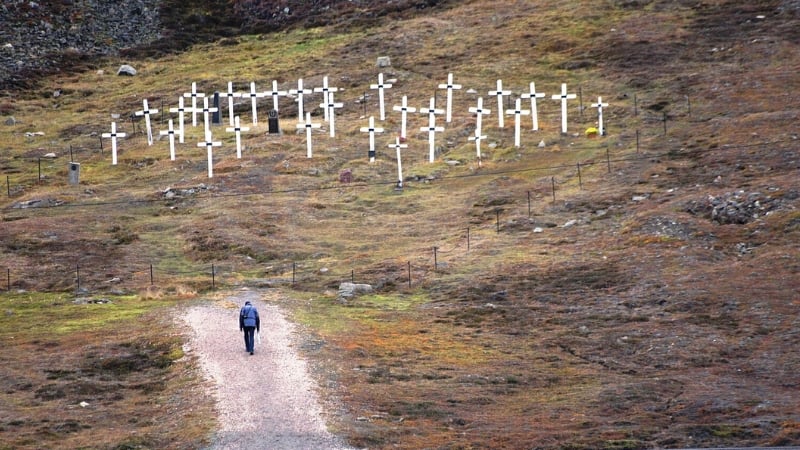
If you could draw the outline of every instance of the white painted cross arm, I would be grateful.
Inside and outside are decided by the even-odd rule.
[[[451,122],[452,114],[452,98],[453,90],[457,90],[462,88],[462,86],[458,84],[453,84],[453,74],[449,72],[447,83],[438,85],[439,89],[447,89],[446,102],[446,122],[449,123]]]
[[[234,127],[227,127],[226,130],[228,132],[234,132],[235,134],[237,154],[237,159],[241,159],[241,131],[248,131],[251,129],[248,127],[244,127],[240,126],[240,117],[237,115],[234,120]]]
[[[228,84],[228,91],[224,94],[228,99],[228,108],[229,114],[230,126],[235,126],[234,113],[234,98],[241,98],[241,93],[235,92],[233,90],[233,82],[229,81]]]
[[[328,113],[326,115],[329,121],[329,125],[330,137],[335,137],[335,109],[344,107],[344,103],[338,103],[334,101],[334,91],[329,91],[325,96],[327,97],[325,101],[319,105]]]
[[[169,118],[168,126],[168,130],[162,130],[158,133],[162,136],[169,136],[170,154],[170,160],[175,161],[175,135],[176,133],[173,126],[173,120]]]
[[[299,129],[305,128],[306,132],[307,150],[307,158],[312,158],[312,153],[311,132],[313,128],[321,128],[321,123],[315,123],[311,121],[311,113],[307,111],[305,122],[297,123],[296,127]]]
[[[497,97],[498,109],[498,120],[499,128],[504,128],[503,109],[503,96],[509,96],[513,93],[507,90],[503,90],[502,80],[498,79],[497,82],[497,89],[493,91],[489,91],[487,95],[495,96]]]
[[[374,162],[375,158],[375,133],[380,133],[385,132],[383,128],[374,126],[374,117],[370,115],[369,122],[369,127],[361,127],[360,130],[362,132],[369,133],[369,154],[370,162]]]
[[[378,84],[371,84],[370,87],[372,89],[377,89],[379,92],[379,101],[380,119],[381,121],[385,120],[384,94],[384,90],[392,87],[392,83],[384,83],[383,73],[379,73],[378,78]]]
[[[531,105],[532,128],[535,132],[539,129],[538,120],[537,99],[543,98],[545,97],[545,93],[536,92],[535,83],[530,81],[530,91],[525,93],[520,94],[522,99],[530,99]]]
[[[116,132],[116,123],[112,121],[111,125],[111,129],[110,133],[102,133],[100,137],[107,138],[111,138],[112,142],[112,165],[117,165],[117,138],[125,137],[127,133],[121,132]]]
[[[561,94],[556,94],[551,96],[552,99],[561,101],[562,120],[561,121],[561,132],[565,134],[567,133],[567,100],[576,98],[576,94],[567,94],[567,87],[566,83],[562,83],[561,90]]]
[[[272,96],[273,100],[273,109],[278,112],[279,109],[279,96],[287,96],[289,92],[285,91],[278,90],[277,81],[273,79],[272,84],[272,91],[267,92],[266,94]]]
[[[197,144],[198,147],[206,147],[208,154],[208,177],[213,179],[213,147],[219,147],[223,144],[219,141],[212,141],[212,134],[210,130],[205,130],[205,141]]]
[[[602,97],[598,97],[597,103],[592,103],[591,106],[598,109],[598,130],[600,135],[603,136],[605,135],[603,120],[603,108],[610,105],[602,102]]]
[[[258,125],[257,100],[259,98],[263,98],[267,94],[256,91],[255,82],[251,82],[250,87],[250,92],[243,93],[241,94],[242,98],[247,98],[248,96],[251,100],[252,120],[253,125]]]
[[[328,82],[328,77],[324,75],[323,80],[323,86],[314,88],[312,92],[322,93],[323,103],[327,101],[329,92],[338,92],[339,89],[336,87],[329,87]],[[327,107],[323,107],[324,115],[324,120],[326,123],[329,119],[328,118],[329,112]]]
[[[506,114],[515,116],[515,146],[520,147],[521,138],[520,140],[521,133],[520,115],[530,115],[530,110],[521,110],[521,99],[517,98],[515,105],[515,109],[510,109],[506,110]]]
[[[303,96],[306,94],[310,94],[314,91],[303,87],[303,80],[304,79],[300,78],[296,89],[290,89],[288,94],[297,95],[298,111],[298,121],[302,121],[304,116],[304,109]]]
[[[143,110],[134,112],[136,116],[144,116],[148,141],[148,145],[153,145],[153,138],[150,119],[150,114],[158,113],[158,109],[149,109],[147,99],[143,99]]]
[[[191,92],[185,93],[184,92],[183,97],[187,98],[191,98],[192,102],[192,110],[191,108],[192,116],[192,125],[195,126],[197,125],[197,98],[201,98],[205,97],[205,93],[198,93],[197,90],[196,82],[192,82]]]
[[[176,108],[170,108],[169,111],[171,112],[175,112],[179,113],[179,142],[184,144],[184,114],[190,110],[184,107],[184,97],[179,97],[179,106]]]

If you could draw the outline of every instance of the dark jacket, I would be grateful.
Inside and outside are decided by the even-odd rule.
[[[254,327],[260,332],[260,320],[258,312],[256,308],[248,301],[245,305],[241,308],[239,318],[239,326],[241,331],[245,327]]]

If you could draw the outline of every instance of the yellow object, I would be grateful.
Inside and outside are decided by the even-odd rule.
[[[590,137],[591,138],[596,137],[599,135],[599,131],[597,128],[593,127],[590,127],[586,129],[585,133],[586,137]]]

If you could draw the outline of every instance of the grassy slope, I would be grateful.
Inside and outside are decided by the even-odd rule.
[[[3,204],[52,197],[79,206],[36,210],[3,209],[2,253],[18,288],[56,290],[74,289],[73,268],[82,266],[82,283],[94,292],[139,291],[142,297],[176,297],[208,288],[211,263],[220,271],[216,282],[235,286],[252,278],[271,278],[283,287],[295,263],[300,282],[285,291],[286,303],[309,331],[309,353],[340,406],[332,424],[356,445],[373,447],[626,448],[798,443],[797,304],[796,96],[783,94],[797,87],[797,54],[791,14],[769,1],[745,6],[715,2],[689,6],[664,2],[539,2],[499,1],[490,11],[482,2],[467,2],[451,10],[344,34],[322,29],[238,38],[238,45],[204,45],[182,55],[133,62],[141,75],[128,79],[91,72],[57,79],[40,92],[4,100],[21,124],[3,128],[2,164],[15,192]],[[141,135],[121,142],[120,166],[109,166],[108,143],[102,155],[91,132],[106,131],[110,113],[129,114],[147,98],[152,106],[170,105],[195,80],[202,91],[224,90],[229,79],[242,91],[252,79],[263,89],[276,78],[286,90],[300,77],[315,87],[324,74],[345,91],[336,96],[347,104],[337,117],[337,138],[314,135],[315,157],[306,160],[304,136],[293,133],[295,108],[282,99],[282,137],[266,137],[264,119],[245,139],[245,158],[233,159],[230,134],[214,131],[227,145],[217,154],[214,180],[206,178],[205,151],[194,146],[201,133],[192,127],[176,162],[169,162],[164,141],[148,148]],[[484,95],[498,78],[518,94],[531,81],[550,96],[563,81],[581,89],[586,112],[570,109],[570,137],[558,135],[559,105],[548,98],[539,102],[541,132],[524,132],[522,149],[513,148],[512,117],[503,131],[496,127],[496,102],[487,98],[485,157],[479,166],[473,144],[466,141],[475,119],[463,113],[477,98],[462,91],[455,96],[454,121],[437,140],[443,151],[432,165],[427,162],[427,136],[412,130],[403,161],[405,173],[430,182],[409,180],[402,195],[392,191],[396,170],[391,151],[380,149],[376,164],[366,162],[363,105],[355,102],[375,80],[375,57],[390,54],[394,66],[385,73],[397,80],[386,101],[393,106],[405,93],[414,107],[422,106],[450,71],[459,83]],[[738,190],[763,193],[781,201],[769,215],[743,225],[720,225],[687,212],[687,204]],[[379,287],[379,293],[343,305],[335,301],[335,287],[352,275]],[[587,104],[599,95],[611,104],[604,114],[610,136],[592,140],[580,135],[596,113]],[[83,167],[80,187],[65,186],[64,148],[72,143]],[[165,188],[203,185],[209,189],[171,201],[159,200]],[[34,186],[37,157],[53,149],[62,156],[45,167],[46,180]],[[3,433],[22,440],[35,426],[4,421]],[[144,434],[150,446],[176,439],[166,426]],[[390,114],[378,143],[381,148],[399,128],[399,118]],[[51,356],[34,362],[30,384],[39,384]],[[77,403],[78,398],[50,399],[27,414],[37,418],[59,401]],[[339,171],[353,169],[355,185],[338,185]],[[95,437],[95,427],[69,433],[78,442]],[[35,337],[13,343],[20,359]],[[157,284],[149,289],[149,263],[155,266]],[[198,418],[195,438],[200,439],[207,423]],[[45,131],[45,138],[25,138],[25,131]],[[147,405],[131,406],[133,414],[146,415]],[[367,113],[378,115],[374,92]],[[85,339],[72,333],[58,342]],[[410,130],[425,124],[415,115]],[[249,121],[246,103],[238,111]]]

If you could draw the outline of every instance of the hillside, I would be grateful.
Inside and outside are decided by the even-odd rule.
[[[203,383],[191,358],[182,358],[181,335],[167,317],[187,304],[224,299],[227,292],[245,287],[274,290],[303,330],[301,349],[314,365],[332,429],[358,448],[662,448],[800,445],[800,325],[799,321],[800,155],[798,151],[800,5],[795,1],[552,1],[477,1],[400,3],[399,11],[383,11],[388,2],[343,2],[321,23],[301,14],[272,34],[243,34],[265,29],[232,22],[182,51],[152,45],[95,58],[66,72],[10,86],[0,103],[0,164],[7,188],[0,206],[0,249],[9,292],[0,295],[6,313],[0,320],[2,346],[0,440],[13,448],[196,448],[206,442],[214,425],[210,402],[196,396]],[[335,137],[329,136],[318,94],[307,94],[305,108],[322,127],[312,132],[313,158],[306,158],[306,133],[297,129],[298,102],[280,98],[280,135],[269,134],[266,113],[273,99],[258,100],[259,121],[253,124],[250,99],[237,99],[235,111],[250,130],[242,134],[243,156],[237,159],[224,98],[221,125],[213,126],[213,178],[209,178],[202,126],[186,125],[186,138],[170,161],[168,138],[159,136],[179,99],[195,82],[200,92],[260,89],[322,86],[324,76],[336,88]],[[462,88],[453,93],[452,122],[436,115],[435,160],[429,163],[428,115],[410,114],[400,191],[394,143],[401,117],[391,109],[405,96],[412,107],[444,106],[448,72]],[[518,148],[512,114],[499,127],[495,91],[499,79],[512,94],[503,101],[506,109],[535,82],[540,130],[532,131],[531,116],[523,116]],[[149,146],[139,112],[145,99],[161,112],[152,118],[156,142]],[[371,284],[375,292],[342,300],[336,291],[344,280]],[[478,96],[492,113],[484,116],[480,159],[473,140]],[[565,82],[574,99],[568,100],[567,134],[561,133],[562,103],[551,98]],[[129,136],[119,140],[119,164],[111,165],[110,121]],[[386,131],[376,136],[376,161],[368,161],[368,117]],[[386,121],[379,121],[377,74],[386,76]],[[42,336],[24,326],[30,315],[46,317],[51,333]],[[598,97],[604,102],[604,136],[588,136],[587,128],[598,126]],[[80,184],[69,185],[70,161],[80,163]],[[114,75],[123,62],[137,68],[134,78]],[[391,66],[375,65],[385,55]]]

